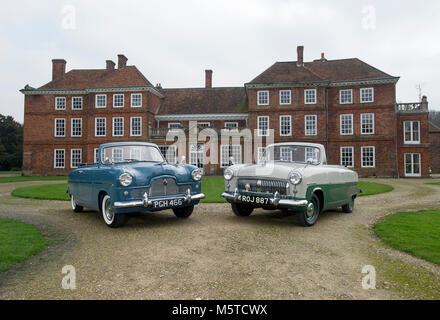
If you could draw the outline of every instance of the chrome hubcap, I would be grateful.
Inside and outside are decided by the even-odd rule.
[[[308,218],[309,218],[313,217],[315,209],[315,207],[313,203],[310,203],[307,207],[307,213],[306,213]]]
[[[76,204],[74,200],[74,198],[75,197],[71,196],[71,205],[73,210],[75,210],[76,206]]]
[[[110,198],[107,198],[104,205],[104,213],[106,217],[107,220],[111,222],[112,220],[113,222],[114,214],[114,213],[111,207]]]

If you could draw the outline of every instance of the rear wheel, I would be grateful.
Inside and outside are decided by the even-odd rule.
[[[74,197],[75,196],[71,195],[71,202],[72,210],[75,212],[82,212],[84,208],[81,206],[77,205],[76,200],[75,202]]]
[[[233,211],[236,216],[245,217],[252,215],[253,209],[254,208],[240,204],[233,203],[232,205],[231,203],[232,209]]]
[[[195,206],[189,206],[185,207],[177,208],[173,209],[173,211],[176,217],[181,218],[188,218],[193,213],[194,207]]]
[[[313,226],[316,222],[319,216],[321,210],[320,206],[320,202],[318,196],[314,193],[309,204],[307,208],[304,212],[301,212],[297,213],[297,217],[300,224],[305,227],[309,227]]]
[[[342,211],[345,213],[352,213],[354,209],[354,205],[355,197],[352,197],[350,203],[347,204],[342,206]]]
[[[104,221],[107,225],[108,226],[112,228],[117,228],[123,225],[127,220],[127,216],[124,214],[116,214],[111,206],[111,199],[109,195],[105,194],[101,199],[100,211],[103,217]]]

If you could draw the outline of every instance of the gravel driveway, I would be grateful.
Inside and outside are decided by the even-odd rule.
[[[197,206],[191,218],[183,221],[176,218],[171,211],[143,215],[131,219],[125,227],[118,229],[108,229],[97,212],[73,213],[68,202],[19,199],[9,196],[15,187],[51,183],[46,181],[0,184],[0,218],[10,218],[35,224],[51,241],[50,248],[12,270],[0,274],[0,299],[250,299],[363,299],[440,298],[440,267],[388,248],[381,243],[371,230],[371,226],[382,217],[393,212],[440,208],[440,186],[425,185],[426,180],[386,180],[376,179],[371,181],[393,185],[396,189],[391,193],[357,199],[355,213],[330,212],[324,213],[313,228],[301,228],[293,215],[259,210],[247,218],[235,217],[227,204],[204,204]],[[64,275],[60,272],[65,264],[76,267],[77,290],[63,290],[60,284]],[[377,279],[376,290],[362,290],[362,269],[366,264],[376,267]]]

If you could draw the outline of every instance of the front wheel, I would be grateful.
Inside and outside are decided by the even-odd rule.
[[[189,206],[185,207],[177,208],[173,209],[173,211],[176,217],[181,218],[188,218],[192,213],[194,209],[194,206]]]
[[[105,194],[102,198],[101,201],[100,210],[106,225],[112,228],[117,228],[126,223],[127,217],[125,214],[115,214],[115,213],[111,205],[111,199],[109,195]]]
[[[250,216],[253,211],[253,208],[240,204],[233,203],[232,205],[231,203],[232,209],[233,211],[236,216],[245,217]]]
[[[347,204],[342,206],[342,211],[345,213],[352,213],[354,209],[354,205],[355,197],[352,197],[350,203]]]
[[[75,196],[71,195],[71,202],[72,210],[75,212],[82,212],[84,208],[81,206],[77,205],[76,200],[75,202],[74,197]]]
[[[320,207],[320,202],[318,196],[315,194],[313,194],[312,198],[305,211],[297,213],[297,217],[300,224],[305,227],[309,227],[313,226],[316,222],[319,216],[321,208]]]

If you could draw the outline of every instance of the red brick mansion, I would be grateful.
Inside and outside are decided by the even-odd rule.
[[[304,62],[302,46],[297,48],[297,61],[277,62],[242,87],[212,87],[212,70],[205,70],[205,88],[164,89],[160,85],[155,86],[134,66],[128,66],[125,55],[118,55],[118,65],[108,59],[105,69],[85,70],[81,69],[66,71],[66,60],[53,60],[52,81],[38,88],[27,86],[21,90],[25,97],[23,172],[27,175],[66,175],[80,164],[96,162],[96,149],[102,143],[118,141],[149,141],[158,144],[170,162],[177,162],[179,154],[186,154],[187,162],[204,167],[206,174],[220,174],[232,155],[236,162],[243,162],[243,142],[218,145],[219,164],[204,163],[204,141],[189,143],[186,150],[179,150],[165,139],[169,130],[181,129],[185,132],[191,131],[190,124],[196,122],[196,132],[208,127],[219,132],[221,129],[240,130],[247,127],[263,138],[273,133],[274,142],[310,142],[324,144],[329,164],[338,164],[353,168],[362,176],[425,177],[430,173],[430,150],[427,100],[417,103],[396,103],[396,84],[399,78],[387,74],[358,59],[327,60],[323,53],[320,59]],[[258,157],[263,148],[255,148],[254,161],[258,161]]]

